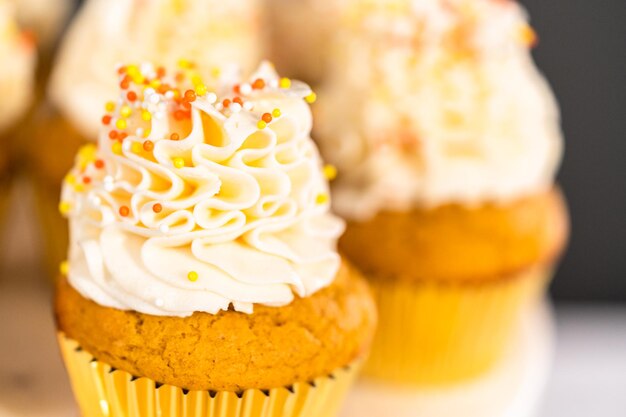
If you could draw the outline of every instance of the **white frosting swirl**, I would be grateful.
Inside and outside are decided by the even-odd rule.
[[[49,87],[49,95],[54,104],[72,121],[85,137],[94,139],[97,135],[102,104],[109,99],[116,86],[116,78],[110,69],[122,62],[138,62],[145,61],[173,68],[180,59],[193,57],[197,65],[206,71],[222,63],[227,66],[235,65],[244,69],[245,73],[252,71],[261,57],[260,12],[259,0],[88,0],[72,23],[61,47]]]
[[[0,90],[2,94],[0,101],[0,131],[7,128],[23,115],[32,101],[34,92],[34,75],[36,60],[36,52],[32,42],[20,32],[15,21],[15,15],[13,7],[4,0],[0,0],[0,63]]]
[[[254,303],[276,306],[290,304],[295,294],[305,297],[331,284],[341,263],[335,244],[344,224],[329,213],[328,186],[322,173],[319,155],[310,137],[312,120],[309,107],[302,98],[311,93],[306,85],[293,81],[290,88],[277,87],[278,79],[269,65],[264,65],[251,80],[263,79],[266,87],[252,89],[250,84],[240,84],[243,106],[232,103],[227,109],[211,92],[191,102],[190,120],[180,121],[172,117],[180,107],[172,91],[159,93],[149,88],[132,104],[123,90],[120,109],[108,126],[117,124],[117,120],[126,119],[128,135],[121,144],[110,139],[111,128],[101,131],[98,148],[90,144],[79,153],[76,164],[64,183],[61,208],[69,218],[71,231],[68,280],[80,293],[102,305],[157,315],[187,316],[196,311],[215,313],[232,305],[238,311],[251,312]],[[233,99],[233,82],[224,76],[215,90],[219,97]],[[153,113],[150,133],[146,139],[141,134],[145,126],[140,114]],[[274,114],[266,128],[260,120],[268,114]],[[137,114],[125,119],[119,114],[130,109]],[[169,139],[174,131],[180,133],[180,140]]]
[[[334,191],[335,208],[345,217],[367,220],[381,210],[407,210],[415,206],[434,206],[447,203],[478,204],[488,201],[502,202],[550,187],[563,150],[557,106],[547,85],[533,64],[529,51],[534,35],[520,6],[513,1],[493,0],[402,0],[386,2],[373,0],[365,3],[349,1],[338,33],[333,69],[322,95],[316,118],[316,133],[324,156],[340,170]]]

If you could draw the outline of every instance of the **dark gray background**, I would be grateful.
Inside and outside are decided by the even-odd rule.
[[[534,53],[537,63],[551,83],[561,104],[566,151],[559,179],[568,199],[572,218],[572,239],[551,290],[558,300],[606,300],[626,302],[626,0],[521,0],[530,12],[532,23],[539,35],[540,42]]]
[[[558,299],[626,301],[626,0],[523,0],[531,15],[531,22],[539,34],[540,42],[534,53],[538,64],[553,86],[561,105],[566,151],[559,178],[568,198],[573,228],[572,239],[552,289]]]

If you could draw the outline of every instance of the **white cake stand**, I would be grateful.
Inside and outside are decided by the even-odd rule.
[[[347,399],[342,417],[531,417],[535,412],[548,379],[554,352],[554,320],[552,310],[548,302],[543,302],[525,314],[520,327],[520,331],[505,358],[499,366],[487,375],[478,380],[444,389],[421,389],[392,385],[366,380],[360,381]]]

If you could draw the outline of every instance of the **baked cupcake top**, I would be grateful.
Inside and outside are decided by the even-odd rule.
[[[172,74],[150,64],[119,68],[120,93],[117,100],[107,104],[97,145],[87,145],[78,152],[76,163],[64,181],[60,211],[70,219],[70,244],[67,268],[69,282],[78,292],[102,305],[156,315],[187,316],[196,311],[215,313],[229,308],[250,313],[255,303],[277,307],[291,302],[295,294],[305,297],[332,283],[341,263],[335,244],[343,229],[343,222],[329,213],[328,187],[316,147],[310,137],[312,119],[308,103],[316,97],[306,84],[278,77],[270,64],[265,63],[245,82],[229,72],[201,79],[193,64],[186,62]]]
[[[349,218],[366,219],[383,210],[404,211],[416,206],[433,206],[450,203],[472,205],[487,202],[501,202],[542,191],[551,186],[562,153],[562,143],[557,106],[548,86],[534,65],[529,50],[537,40],[524,11],[516,2],[507,0],[373,0],[362,2],[348,0],[343,9],[342,26],[338,31],[333,64],[316,116],[316,129],[323,155],[339,169],[334,202],[339,213]]]
[[[0,101],[0,131],[4,130],[24,114],[33,97],[34,88],[33,84],[36,61],[36,52],[31,37],[21,32],[16,23],[14,9],[6,0],[0,0],[0,90],[2,94]]]
[[[89,0],[71,25],[59,53],[49,88],[50,98],[86,137],[96,137],[102,103],[111,98],[110,94],[114,90],[116,79],[109,69],[121,63],[148,61],[172,68],[182,58],[194,57],[198,66],[208,71],[219,64],[240,66],[248,74],[259,61],[260,53],[259,17],[260,9],[258,0],[150,0]]]

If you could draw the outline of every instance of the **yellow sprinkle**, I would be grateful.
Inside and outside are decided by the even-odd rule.
[[[314,103],[316,101],[317,97],[316,93],[315,92],[311,92],[308,96],[305,97],[305,101],[310,104]]]
[[[195,74],[191,76],[191,80],[195,87],[196,86],[202,84],[203,82],[202,78],[197,74]]]
[[[191,68],[191,62],[185,59],[182,59],[178,61],[178,66],[181,68],[186,69]]]
[[[161,85],[162,84],[160,80],[158,79],[154,79],[150,82],[150,86],[155,89],[159,88]]]
[[[143,136],[144,138],[148,138],[150,136],[151,132],[151,130],[150,129],[146,129],[144,132]]]
[[[120,142],[116,141],[112,146],[112,148],[111,148],[113,153],[120,155],[122,154],[122,146]]]
[[[125,105],[121,108],[120,112],[121,116],[125,118],[127,118],[132,114],[132,110],[129,106]]]
[[[145,78],[143,75],[139,74],[131,76],[132,81],[136,84],[141,85],[143,85],[144,84]]]
[[[173,163],[176,168],[181,168],[185,166],[185,162],[183,158],[179,157],[177,157],[173,159]]]
[[[142,119],[145,121],[150,121],[152,117],[151,113],[149,111],[145,110],[142,113]]]
[[[328,164],[323,167],[323,173],[326,179],[330,181],[334,180],[336,178],[337,174],[337,170],[335,166]]]
[[[59,266],[59,270],[62,275],[65,276],[69,273],[69,263],[66,259],[65,261],[62,261]]]
[[[286,89],[291,87],[291,80],[288,78],[285,77],[280,79],[279,84],[280,87]]]
[[[276,118],[280,117],[281,116],[281,112],[280,109],[277,108],[272,111],[272,116]]]
[[[70,185],[72,185],[76,183],[76,179],[75,175],[71,174],[67,174],[65,178],[65,182]]]
[[[189,281],[193,282],[197,281],[198,277],[198,273],[194,271],[192,271],[188,273],[187,277]]]
[[[260,129],[265,129],[267,127],[267,123],[265,121],[261,120],[257,123],[257,127]]]
[[[108,112],[113,112],[115,110],[116,106],[114,102],[107,102],[105,105],[105,110]]]
[[[197,95],[202,96],[206,94],[207,92],[207,87],[203,84],[201,83],[197,85],[196,84],[195,91]]]
[[[77,192],[83,192],[84,190],[84,184],[80,183],[77,183],[73,185],[74,190]]]
[[[118,119],[116,123],[116,127],[121,130],[125,130],[127,128],[127,124],[126,120],[122,119]]]
[[[140,73],[139,69],[137,65],[128,65],[126,68],[126,70],[127,74],[131,76],[135,75],[140,74]]]
[[[60,213],[63,215],[65,215],[69,213],[71,209],[71,203],[67,201],[61,201],[59,204],[58,208]]]
[[[138,142],[134,142],[131,144],[131,148],[132,152],[139,154],[142,150],[142,144]]]
[[[316,203],[319,204],[324,204],[329,201],[329,195],[326,193],[321,193],[317,195],[316,199]]]

